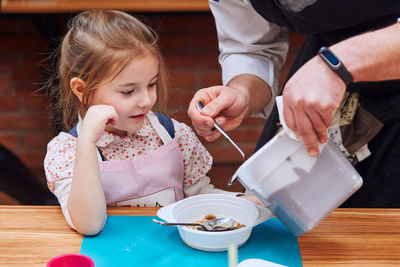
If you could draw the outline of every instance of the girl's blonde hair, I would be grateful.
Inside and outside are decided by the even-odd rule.
[[[159,60],[159,69],[157,83],[157,101],[154,109],[163,112],[166,108],[167,86],[167,78],[166,69],[158,45],[158,37],[151,29],[132,16],[123,12],[112,10],[90,10],[81,13],[69,21],[68,30],[54,56],[59,57],[57,65],[58,70],[48,81],[44,86],[56,101],[54,108],[61,115],[63,129],[67,131],[74,127],[77,122],[78,112],[82,111],[82,115],[88,110],[88,101],[98,87],[111,81],[126,67],[131,60],[142,56],[148,52]],[[70,87],[70,81],[74,76],[84,80],[85,86],[81,103]]]

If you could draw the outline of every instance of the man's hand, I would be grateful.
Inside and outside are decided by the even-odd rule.
[[[192,99],[188,110],[188,114],[198,134],[203,137],[208,141],[216,140],[221,134],[217,131],[211,131],[214,127],[212,118],[216,119],[217,123],[224,127],[224,131],[229,131],[239,126],[243,120],[253,113],[262,109],[270,102],[272,93],[270,87],[263,80],[256,76],[249,74],[240,74],[231,79],[227,86],[215,86],[199,90]],[[196,105],[198,101],[202,101],[205,105],[201,112],[198,111]]]
[[[248,97],[243,92],[231,87],[223,86],[214,86],[199,90],[194,96],[189,106],[188,113],[189,117],[192,119],[192,123],[199,135],[204,137],[208,141],[215,141],[221,134],[217,131],[213,131],[214,125],[213,117],[227,132],[239,126],[242,122],[247,112],[248,102]],[[198,101],[202,101],[205,105],[205,106],[200,113],[196,105]]]
[[[331,123],[334,111],[340,106],[346,89],[344,83],[317,55],[301,67],[289,80],[283,90],[283,108],[284,118],[287,126],[301,136],[310,156],[316,156],[319,154],[318,141],[324,144],[327,140],[327,129]]]

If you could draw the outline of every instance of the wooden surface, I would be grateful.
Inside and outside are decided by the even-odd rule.
[[[115,9],[127,11],[146,12],[198,11],[209,11],[208,0],[1,0],[1,13],[50,13],[77,12],[94,8],[111,9]]]
[[[301,255],[304,266],[400,266],[400,209],[338,209],[311,231],[298,239]],[[65,222],[59,207],[53,206],[0,206],[0,266],[42,266],[53,257],[65,253],[79,253],[82,241],[82,236],[69,228]],[[155,215],[157,208],[138,208],[120,207],[118,208],[110,208],[108,214],[113,215]]]

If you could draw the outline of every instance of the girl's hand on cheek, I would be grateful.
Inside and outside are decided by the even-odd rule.
[[[95,144],[100,138],[103,134],[107,125],[111,125],[111,126],[115,125],[118,120],[118,115],[114,107],[109,105],[92,105],[88,110],[83,120],[81,129],[79,134],[79,138]]]

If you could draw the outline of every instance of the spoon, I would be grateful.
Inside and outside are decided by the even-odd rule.
[[[177,223],[162,222],[155,219],[151,219],[155,222],[161,225],[168,226],[176,226],[180,225],[185,226],[198,226],[202,227],[205,231],[221,231],[228,230],[233,227],[233,226],[236,221],[232,218],[229,217],[225,218],[217,218],[212,220],[208,220],[202,223],[181,223],[175,222]]]
[[[234,147],[238,150],[241,155],[244,161],[246,159],[245,156],[244,152],[242,150],[231,138],[222,128],[214,119],[214,126],[221,134],[227,138]],[[200,101],[198,101],[196,107],[197,105],[197,108],[200,112],[204,107],[204,103]]]

